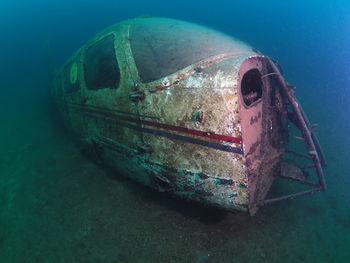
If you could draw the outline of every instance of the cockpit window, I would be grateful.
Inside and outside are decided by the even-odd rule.
[[[84,64],[84,72],[86,85],[88,89],[95,90],[106,88],[117,88],[119,84],[120,80],[120,72],[118,63],[116,58],[114,46],[114,35],[109,35],[104,38],[98,41],[89,47],[86,51],[85,59]]]
[[[161,78],[208,57],[229,52],[234,52],[238,49],[243,50],[248,49],[232,38],[213,30],[198,25],[176,20],[161,18],[145,18],[136,23],[131,27],[130,36],[131,48],[140,77],[142,82],[150,82]]]

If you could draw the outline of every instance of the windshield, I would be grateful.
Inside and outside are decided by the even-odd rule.
[[[249,49],[246,45],[226,35],[202,26],[181,21],[162,18],[145,18],[138,21],[131,26],[130,35],[131,48],[140,77],[142,82],[150,82],[161,78],[208,57],[221,54],[234,52],[238,50],[243,51]]]

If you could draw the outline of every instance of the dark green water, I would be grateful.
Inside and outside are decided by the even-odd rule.
[[[119,1],[45,1],[25,1],[3,1],[0,5],[1,60],[0,79],[0,262],[236,262],[350,262],[350,181],[349,172],[350,120],[349,115],[350,51],[350,5],[345,1],[283,1],[251,1],[245,4],[228,1],[159,2]],[[312,122],[319,123],[318,135],[329,163],[325,171],[328,191],[265,207],[254,217],[241,213],[229,213],[176,200],[166,195],[154,192],[93,163],[81,155],[52,112],[47,94],[47,58],[50,54],[57,65],[61,65],[73,52],[96,33],[109,25],[127,18],[145,14],[172,17],[200,23],[228,33],[246,42],[279,61],[289,82],[297,86],[297,94]],[[48,55],[47,44],[51,48]]]

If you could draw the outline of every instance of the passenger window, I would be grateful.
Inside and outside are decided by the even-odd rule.
[[[65,90],[67,93],[71,93],[76,91],[79,90],[80,87],[78,79],[78,66],[76,62],[71,62],[73,63],[70,63],[66,66],[64,71],[65,73]]]
[[[109,35],[104,38],[98,41],[92,45],[86,50],[84,66],[84,72],[86,85],[88,89],[92,90],[96,90],[106,88],[117,88],[119,84],[120,80],[120,72],[118,63],[115,55],[114,42],[114,35]]]

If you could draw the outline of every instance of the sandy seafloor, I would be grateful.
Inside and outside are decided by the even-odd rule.
[[[345,1],[311,1],[307,7],[305,1],[260,1],[239,2],[229,1],[214,2],[195,1],[186,9],[187,1],[170,2],[161,5],[156,1],[132,1],[139,5],[123,1],[77,1],[74,6],[73,1],[9,1],[0,8],[0,57],[0,263],[63,262],[138,262],[142,263],[165,262],[243,262],[293,263],[297,262],[336,263],[350,263],[350,169],[349,68],[350,5]],[[317,132],[328,162],[325,172],[328,188],[326,192],[264,207],[253,217],[241,212],[231,213],[175,199],[148,189],[92,162],[82,155],[51,110],[46,92],[48,85],[43,77],[46,72],[43,53],[46,40],[52,41],[55,56],[62,63],[78,48],[96,33],[108,25],[129,17],[133,17],[148,13],[179,18],[204,24],[238,37],[280,62],[290,83],[297,85],[297,94],[312,122],[320,124]],[[277,183],[271,191],[276,195],[301,189]]]
[[[253,218],[244,213],[228,213],[212,208],[204,207],[171,198],[165,194],[160,194],[101,167],[92,162],[81,154],[52,113],[45,96],[29,101],[15,97],[11,102],[2,100],[0,120],[1,125],[0,150],[0,262],[184,262],[350,262],[350,200],[348,188],[350,184],[345,163],[346,156],[331,157],[326,172],[329,191],[264,207]],[[324,147],[328,157],[336,153],[338,148],[326,143]],[[274,193],[282,192],[275,186]],[[321,137],[321,143],[326,141]]]

